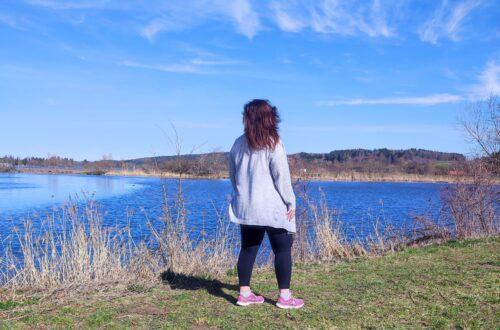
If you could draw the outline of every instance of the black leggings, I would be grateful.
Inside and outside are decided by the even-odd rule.
[[[275,255],[275,271],[279,289],[290,289],[292,265],[291,250],[293,242],[293,234],[284,229],[262,226],[240,225],[241,235],[241,249],[238,260],[237,267],[240,286],[249,286],[253,267],[257,253],[262,242],[265,234],[267,232],[272,249]]]

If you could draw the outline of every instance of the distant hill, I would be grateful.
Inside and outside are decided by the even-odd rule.
[[[328,153],[308,153],[304,152],[288,155],[291,172],[296,175],[305,172],[321,176],[331,173],[346,172],[375,173],[398,173],[440,175],[447,174],[466,159],[464,155],[457,153],[450,153],[419,149],[393,150],[384,148],[375,150],[361,149],[355,149],[335,150]],[[138,170],[148,172],[159,170],[177,173],[183,173],[201,176],[208,175],[221,175],[227,172],[227,152],[214,152],[201,154],[191,154],[178,156],[168,156],[148,157],[119,161],[108,159],[96,161],[75,161],[71,159],[53,156],[48,159],[29,157],[23,159],[6,156],[0,159],[0,163],[31,167],[65,167],[82,168],[93,171],[104,172],[111,170]]]
[[[465,156],[458,153],[449,153],[420,149],[392,150],[385,148],[372,150],[364,149],[353,149],[337,150],[326,153],[306,153],[304,152],[292,155],[290,156],[298,156],[305,159],[322,159],[328,161],[344,162],[349,160],[360,161],[376,158],[386,161],[388,163],[395,163],[401,160],[407,160],[411,161],[415,160],[432,161],[465,161]]]
[[[458,164],[465,161],[465,156],[458,153],[450,153],[419,149],[393,150],[384,148],[375,150],[361,149],[355,149],[335,150],[328,153],[308,153],[304,152],[288,155],[291,171],[297,174],[301,171],[306,170],[310,173],[325,173],[333,171],[347,171],[387,173],[432,174],[446,174]],[[218,152],[216,153],[195,154],[176,156],[146,157],[124,161],[125,164],[137,167],[146,167],[157,166],[161,169],[175,172],[180,170],[186,173],[201,175],[214,174],[227,171],[227,152]]]
[[[302,152],[288,155],[289,157],[296,158],[301,158],[305,160],[322,160],[336,162],[345,162],[350,160],[357,161],[361,161],[374,158],[381,159],[389,163],[394,163],[400,160],[419,161],[417,160],[428,161],[465,161],[465,155],[458,153],[451,153],[434,151],[422,149],[415,149],[395,150],[384,148],[375,150],[363,149],[353,149],[335,150],[328,153],[312,153]],[[177,160],[178,156],[159,156],[157,157],[148,157],[126,160],[125,162],[138,165],[154,161],[160,162]],[[214,153],[180,155],[181,159],[194,160],[204,157],[227,158],[228,152],[218,152]]]
[[[450,153],[419,149],[393,150],[384,148],[375,150],[359,149],[336,150],[328,153],[300,153],[289,156],[290,167],[296,171],[300,169],[323,175],[334,172],[345,172],[352,171],[364,173],[396,173],[442,175],[447,174],[459,164],[465,162],[466,159],[464,155],[457,153]]]

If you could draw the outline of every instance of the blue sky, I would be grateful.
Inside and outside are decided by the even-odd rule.
[[[432,0],[424,1],[394,0],[384,1],[310,0],[282,1],[232,0],[137,1],[119,0],[1,0],[0,5],[0,154],[20,156],[56,154],[77,159],[98,159],[110,153],[115,160],[172,153],[164,133],[172,135],[171,122],[177,128],[185,152],[228,150],[241,131],[242,104],[254,98],[268,98],[279,108],[282,118],[280,131],[288,152],[324,152],[347,148],[419,148],[467,153],[471,150],[457,124],[457,117],[466,104],[500,92],[500,2],[493,0]]]

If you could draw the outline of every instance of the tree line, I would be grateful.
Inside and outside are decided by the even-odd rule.
[[[328,153],[310,153],[302,152],[288,156],[291,172],[295,175],[307,174],[320,176],[338,172],[381,173],[395,173],[437,175],[447,175],[465,161],[465,156],[458,153],[449,153],[418,149],[394,150],[384,148],[375,150],[359,149],[334,150]],[[227,172],[227,152],[211,152],[211,153],[171,156],[149,157],[137,159],[117,161],[108,156],[98,161],[76,161],[70,158],[65,158],[54,155],[46,158],[34,157],[19,158],[8,156],[0,158],[0,163],[19,166],[79,168],[86,170],[105,172],[111,170],[120,170],[152,172],[160,171],[201,176],[224,176]]]

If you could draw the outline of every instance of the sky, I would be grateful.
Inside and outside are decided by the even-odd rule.
[[[500,1],[492,0],[315,0],[266,1],[262,0],[148,0],[1,0],[0,5],[0,153],[21,157],[57,155],[77,159],[99,160],[105,155],[116,160],[174,154],[171,143],[176,131],[184,154],[229,150],[233,142],[243,131],[241,113],[245,103],[255,98],[269,99],[279,110],[281,116],[280,133],[288,153],[329,151],[352,148],[418,148],[467,154],[472,149],[458,123],[459,115],[467,105],[500,92]]]

